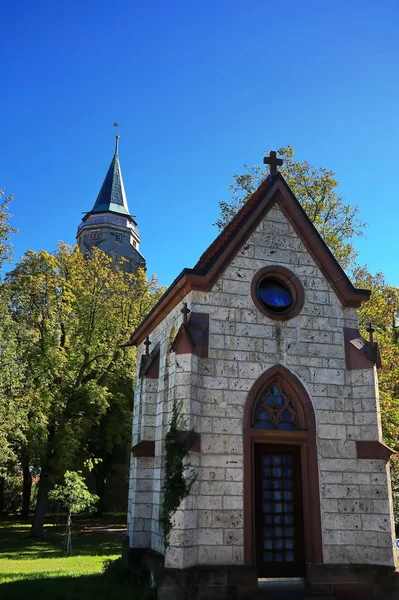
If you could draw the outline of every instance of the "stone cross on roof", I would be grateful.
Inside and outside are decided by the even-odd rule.
[[[274,176],[277,172],[277,166],[282,166],[283,162],[283,160],[279,158],[278,159],[275,151],[270,151],[269,157],[264,157],[263,161],[265,165],[266,164],[270,165],[270,174]]]

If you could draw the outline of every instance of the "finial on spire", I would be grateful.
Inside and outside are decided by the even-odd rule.
[[[266,164],[270,165],[270,174],[273,175],[277,174],[277,166],[282,166],[283,162],[283,160],[279,158],[277,158],[276,152],[271,150],[269,154],[269,157],[264,157],[263,161],[265,165]]]
[[[120,136],[118,135],[116,135],[115,153],[116,154],[118,154],[118,149]],[[113,126],[118,128],[122,126],[119,123],[115,122],[114,121]]]

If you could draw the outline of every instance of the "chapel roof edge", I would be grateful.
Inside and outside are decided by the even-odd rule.
[[[189,291],[197,289],[209,291],[217,279],[270,209],[277,202],[280,208],[336,293],[344,306],[356,308],[369,299],[371,291],[355,288],[346,274],[320,235],[281,174],[277,173],[267,177],[233,218],[206,249],[192,269],[183,269],[150,312],[132,334],[130,341],[131,346],[139,344],[185,296]]]

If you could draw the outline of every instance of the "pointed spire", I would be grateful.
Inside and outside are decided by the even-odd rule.
[[[120,167],[118,152],[119,140],[119,136],[116,136],[115,151],[114,155],[95,203],[91,212],[94,213],[111,211],[125,215],[130,215]]]

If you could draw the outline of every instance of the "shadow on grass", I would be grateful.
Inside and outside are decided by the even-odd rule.
[[[14,524],[6,525],[2,524],[0,529],[1,549],[0,559],[17,560],[59,557],[65,556],[63,550],[65,530],[64,526],[54,526],[45,528],[46,534],[43,540],[28,537],[30,529],[29,525],[16,528]],[[74,530],[72,536],[73,556],[101,556],[105,557],[122,552],[122,539],[118,536],[101,532],[88,532]]]
[[[151,600],[153,596],[148,588],[135,586],[133,582],[119,583],[112,583],[103,575],[94,575],[75,577],[56,577],[42,578],[34,575],[30,578],[13,582],[4,583],[0,585],[0,600],[20,600],[25,597],[31,600],[125,600]]]

